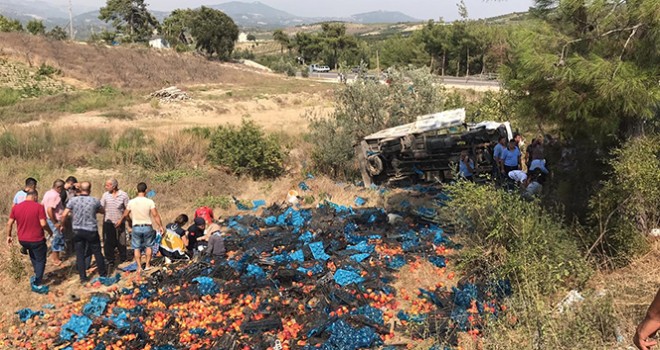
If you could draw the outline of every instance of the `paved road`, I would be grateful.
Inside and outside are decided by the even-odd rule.
[[[444,77],[443,83],[447,85],[457,86],[472,87],[476,86],[481,87],[499,87],[500,83],[496,80],[487,80],[481,79],[477,77],[471,77],[467,79],[464,77]],[[312,78],[332,80],[338,80],[338,73],[330,72],[328,73],[310,73],[309,77]],[[352,80],[356,78],[356,74],[347,74],[347,80]]]

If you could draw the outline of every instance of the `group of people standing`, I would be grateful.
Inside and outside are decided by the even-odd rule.
[[[550,172],[546,166],[544,151],[544,142],[542,137],[533,140],[532,144],[525,147],[522,135],[516,133],[510,140],[505,136],[500,136],[497,143],[494,146],[492,155],[494,164],[492,177],[500,183],[516,183],[523,189],[526,196],[533,196],[537,195],[541,192],[543,183]],[[459,169],[459,175],[464,178],[471,180],[476,172],[474,160],[470,159],[467,151],[463,151],[460,156]]]
[[[120,189],[117,179],[108,179],[105,183],[105,191],[100,199],[91,196],[92,184],[86,181],[80,183],[73,177],[69,177],[66,181],[58,179],[53,182],[53,186],[44,194],[41,204],[38,200],[37,181],[33,178],[26,179],[24,188],[15,194],[7,226],[7,243],[13,244],[13,228],[16,223],[18,240],[23,251],[29,254],[35,274],[32,282],[37,285],[42,284],[47,258],[48,246],[44,232],[49,234],[52,265],[58,266],[62,264],[61,254],[66,251],[75,251],[77,270],[82,284],[88,281],[87,271],[91,262],[91,255],[95,259],[99,274],[104,276],[117,265],[127,260],[127,246],[129,242],[133,250],[138,272],[142,271],[141,256],[145,251],[145,270],[149,269],[157,231],[165,231],[153,200],[146,197],[147,186],[144,182],[137,185],[137,196],[129,200],[128,194]],[[103,215],[102,233],[103,243],[99,234],[97,215]]]

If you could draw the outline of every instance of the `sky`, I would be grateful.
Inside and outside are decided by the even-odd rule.
[[[345,17],[354,14],[379,10],[398,11],[422,20],[443,18],[450,21],[458,18],[458,13],[456,3],[461,0],[342,0],[324,1],[302,0],[259,0],[263,3],[277,9],[285,11],[294,15],[306,17]],[[534,0],[465,0],[470,18],[483,18],[496,16],[513,12],[527,11],[532,4]],[[204,5],[212,5],[227,2],[226,0],[191,0],[187,1],[175,0],[146,0],[152,10],[170,11],[177,8],[188,7],[192,8]],[[103,6],[105,4],[105,0],[73,0],[74,7],[85,6],[86,10],[74,12],[82,12]],[[66,4],[67,0],[42,0],[54,4]],[[245,2],[250,2],[253,0],[241,0]]]

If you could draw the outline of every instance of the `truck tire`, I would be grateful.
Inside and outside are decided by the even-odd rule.
[[[384,168],[383,160],[377,155],[372,155],[367,158],[367,169],[370,175],[373,176],[377,176],[381,174],[383,172]]]

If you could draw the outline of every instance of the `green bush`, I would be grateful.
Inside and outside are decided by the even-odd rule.
[[[21,98],[21,93],[20,91],[9,88],[0,88],[0,107],[9,106],[14,104],[18,102]]]
[[[226,196],[207,196],[200,198],[195,201],[195,207],[207,206],[211,208],[220,208],[226,210],[230,208],[233,201],[232,199]]]
[[[591,252],[595,252],[616,265],[621,265],[627,263],[636,256],[647,251],[648,247],[646,237],[653,228],[660,228],[660,136],[636,138],[626,143],[620,148],[613,151],[612,158],[609,163],[611,170],[607,179],[590,201],[589,206],[592,222],[595,228],[591,242]]]
[[[240,127],[228,125],[219,127],[211,137],[209,157],[213,162],[227,167],[236,174],[243,175],[249,175],[256,178],[272,178],[281,175],[285,158],[285,154],[278,140],[273,135],[265,135],[262,129],[249,119],[244,119]]]
[[[52,66],[46,64],[42,64],[39,68],[36,73],[36,76],[41,77],[52,77],[53,75],[57,75],[61,74],[61,70],[58,69]]]
[[[447,187],[451,202],[441,210],[446,219],[456,224],[457,231],[465,233],[465,248],[461,253],[460,267],[469,275],[481,276],[489,280],[510,279],[517,293],[532,290],[544,295],[560,290],[582,285],[588,277],[590,269],[579,249],[575,238],[562,223],[562,219],[545,210],[538,202],[526,202],[517,194],[500,190],[488,185],[478,185],[471,182],[460,181]]]
[[[445,104],[444,90],[428,72],[420,70],[411,70],[402,72],[392,71],[390,75],[391,85],[386,85],[368,80],[353,84],[341,84],[335,93],[334,110],[328,117],[311,112],[306,116],[310,121],[310,141],[313,145],[312,158],[315,167],[319,172],[338,177],[351,177],[356,175],[354,160],[353,145],[359,142],[363,137],[382,129],[414,121],[417,116],[442,111]]]

